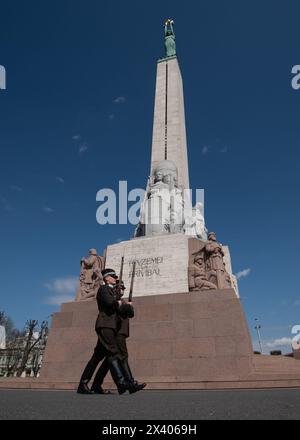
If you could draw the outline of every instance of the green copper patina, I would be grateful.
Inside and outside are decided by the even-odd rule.
[[[165,21],[165,42],[166,58],[176,56],[176,50],[175,35],[173,27],[174,22],[172,22],[174,21],[169,19]]]

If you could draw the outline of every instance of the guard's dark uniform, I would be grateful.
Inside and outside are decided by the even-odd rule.
[[[128,358],[128,353],[127,349],[126,340],[129,336],[129,318],[123,318],[119,317],[118,328],[117,339],[117,343],[120,356],[122,360]]]
[[[128,389],[129,393],[134,393],[144,388],[146,383],[140,384],[134,379],[128,363],[128,355],[126,343],[126,339],[129,335],[129,318],[134,317],[134,312],[133,307],[129,304],[124,303],[119,306],[120,292],[112,285],[106,284],[100,287],[97,294],[97,302],[99,312],[95,327],[98,337],[98,341],[92,357],[88,363],[81,377],[77,392],[83,394],[89,394],[92,392],[99,394],[107,394],[101,386],[105,376],[109,370],[120,394],[124,394]],[[93,384],[90,390],[87,385],[99,363],[103,358],[105,358],[96,375]],[[105,269],[101,272],[104,279],[109,276],[118,279],[113,269]]]
[[[134,310],[132,305],[126,304],[122,304],[118,310],[118,330],[116,339],[117,341],[117,346],[119,353],[119,362],[122,369],[125,377],[128,382],[129,386],[129,394],[143,389],[146,385],[146,383],[140,383],[134,379],[128,361],[128,354],[126,340],[129,335],[129,319],[134,316]],[[106,375],[109,370],[109,362],[107,357],[102,363],[95,377],[92,387],[93,390],[102,389],[102,384]],[[113,376],[113,370],[112,373]]]
[[[118,316],[118,331],[116,336],[118,353],[120,361],[127,361],[128,357],[128,352],[127,347],[126,340],[129,336],[129,318],[124,319]],[[103,383],[104,379],[107,374],[109,370],[109,360],[106,358],[102,363],[99,368],[95,376],[93,383],[92,388],[96,389],[101,387]]]
[[[100,361],[107,357],[107,367],[109,368],[111,362],[116,359],[120,359],[117,337],[117,333],[119,322],[119,318],[117,312],[119,306],[116,294],[114,288],[109,285],[102,285],[99,289],[97,295],[97,301],[99,313],[96,322],[95,327],[98,337],[98,341],[92,357],[86,366],[81,378],[81,381],[88,382],[92,377]]]

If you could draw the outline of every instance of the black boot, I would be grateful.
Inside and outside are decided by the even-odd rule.
[[[127,359],[121,361],[122,369],[123,367],[124,374],[126,378],[129,383],[129,394],[134,393],[141,390],[146,387],[147,384],[146,383],[142,383],[140,384],[134,379],[130,368]]]
[[[120,367],[119,362],[116,358],[115,360],[111,361],[110,366],[111,374],[116,384],[119,394],[122,394],[129,390],[129,384],[126,380],[123,373],[122,369]]]
[[[87,384],[87,382],[80,381],[80,382],[77,389],[77,393],[82,394],[92,394],[92,392],[89,388]]]
[[[113,394],[108,390],[104,390],[102,387],[103,382],[110,368],[109,365],[107,358],[105,358],[105,359],[100,366],[96,375],[94,379],[93,383],[91,387],[91,391],[96,394]]]

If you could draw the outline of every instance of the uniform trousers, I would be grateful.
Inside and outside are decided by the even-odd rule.
[[[106,357],[100,366],[95,376],[93,383],[93,387],[98,388],[103,384],[104,379],[108,372],[110,368],[109,367],[109,361]],[[126,336],[121,334],[117,334],[116,338],[117,340],[117,344],[119,355],[118,360],[119,358],[122,362],[128,359],[128,354],[126,340]]]
[[[82,374],[81,379],[82,382],[88,382],[92,377],[99,363],[105,358],[107,362],[108,371],[112,361],[116,359],[120,359],[120,357],[117,339],[117,334],[115,330],[110,328],[99,328],[95,330],[97,331],[98,339],[94,352],[91,358],[87,364]]]

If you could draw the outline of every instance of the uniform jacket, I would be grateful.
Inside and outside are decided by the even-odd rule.
[[[120,334],[126,337],[127,339],[129,336],[129,318],[125,318],[118,317],[118,326],[117,331],[118,329],[118,334]]]
[[[96,322],[95,326],[96,330],[100,328],[110,328],[116,330],[118,329],[118,323],[119,317],[118,319],[117,311],[119,306],[116,294],[114,289],[108,285],[101,285],[97,293],[97,298],[96,296],[98,307],[99,313]]]
[[[129,319],[131,318],[124,318],[121,316],[121,310],[120,313],[118,317],[118,324],[117,329],[118,333],[126,338],[130,337],[129,336]],[[120,295],[120,291],[116,290],[117,294],[117,299],[121,299],[122,297],[122,295]]]

